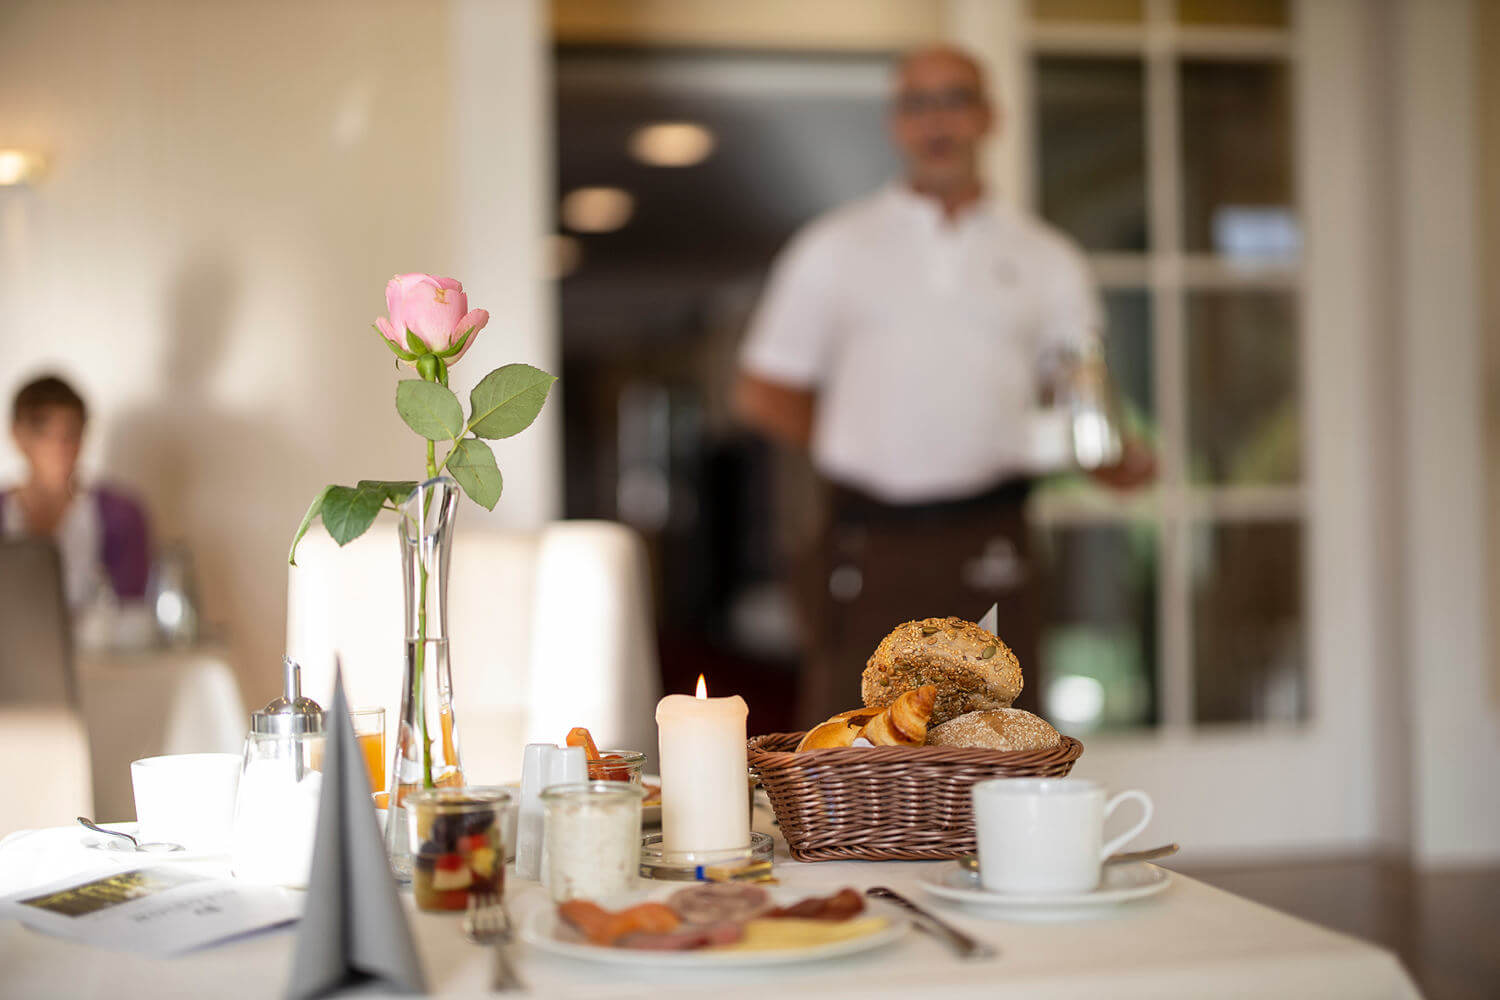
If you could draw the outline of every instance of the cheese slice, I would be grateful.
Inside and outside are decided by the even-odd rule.
[[[755,919],[746,923],[742,939],[735,944],[713,949],[717,951],[768,951],[812,948],[867,936],[882,930],[889,924],[885,917],[864,917],[842,921],[828,921],[793,918],[773,918]]]

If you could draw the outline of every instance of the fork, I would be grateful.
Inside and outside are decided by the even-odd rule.
[[[501,897],[494,893],[475,893],[470,895],[462,929],[468,939],[476,944],[493,947],[494,967],[492,989],[499,993],[526,989],[506,951],[512,937],[511,923]]]

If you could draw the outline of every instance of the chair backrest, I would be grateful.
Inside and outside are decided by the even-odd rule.
[[[534,534],[459,527],[455,537],[449,583],[450,656],[465,775],[471,783],[493,783],[519,777],[522,749],[528,741],[561,742],[572,725],[589,725],[603,741],[654,752],[655,730],[650,715],[659,686],[643,548],[629,528],[605,522],[558,522]],[[334,655],[340,656],[350,705],[386,708],[388,751],[393,735],[402,675],[404,614],[400,552],[393,521],[384,519],[366,534],[340,550],[324,531],[311,532],[303,541],[289,579],[287,649],[303,667],[305,692],[326,706],[331,699]]]
[[[0,705],[37,705],[70,706],[76,703],[70,618],[63,591],[61,560],[55,545],[48,539],[0,540]]]

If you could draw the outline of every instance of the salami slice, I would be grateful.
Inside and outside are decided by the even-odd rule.
[[[759,886],[731,883],[707,883],[679,890],[667,900],[668,905],[688,924],[699,925],[740,922],[750,919],[769,906],[769,894]]]

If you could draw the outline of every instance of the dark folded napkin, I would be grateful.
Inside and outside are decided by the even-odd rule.
[[[288,1000],[310,1000],[349,990],[377,989],[383,992],[425,993],[425,983],[412,935],[398,894],[372,804],[370,784],[351,721],[340,668],[336,673],[335,697],[325,717],[326,748],[312,869],[287,994]]]

